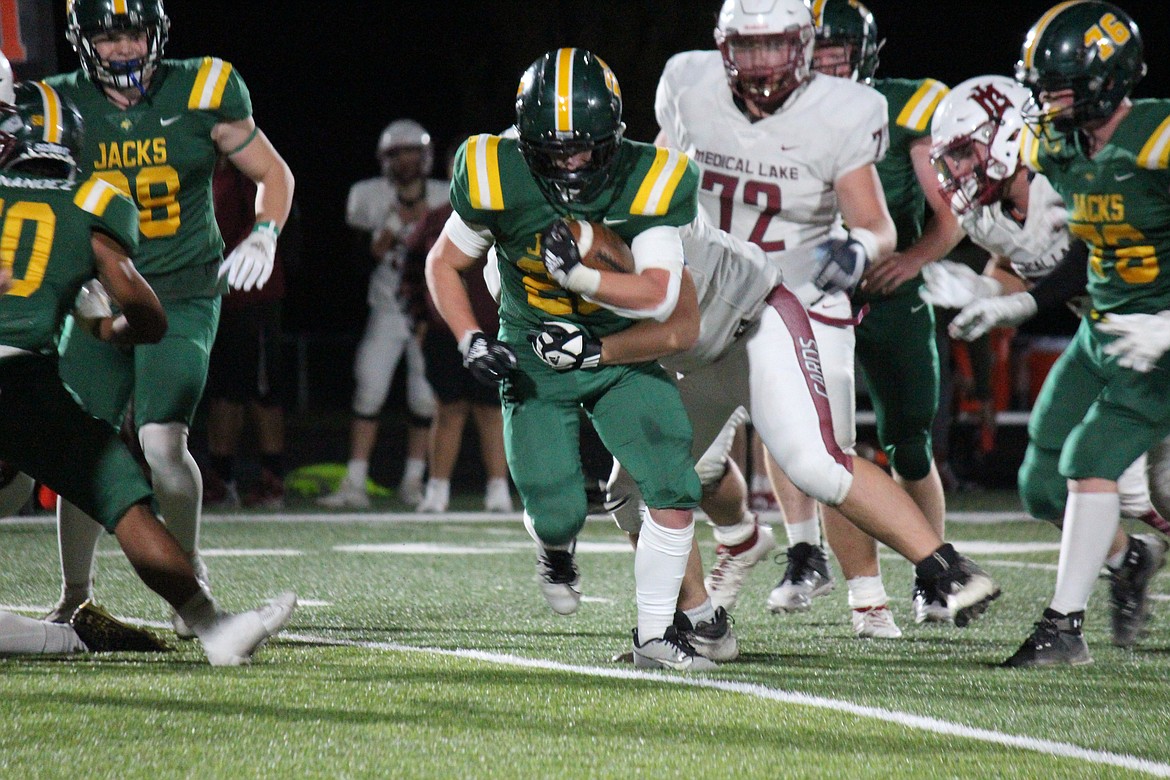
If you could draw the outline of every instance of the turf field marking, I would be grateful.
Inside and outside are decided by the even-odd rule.
[[[455,657],[496,665],[562,672],[594,677],[654,681],[667,684],[710,689],[773,701],[828,710],[889,723],[916,730],[957,737],[1060,757],[1143,772],[1160,777],[1170,777],[1170,765],[1130,755],[1086,748],[1070,743],[1005,733],[896,710],[858,704],[853,702],[772,688],[757,684],[673,675],[663,672],[653,672],[580,665],[474,650],[421,647],[373,641],[340,640],[314,635],[283,633],[280,640],[361,648],[406,653],[419,653]]]

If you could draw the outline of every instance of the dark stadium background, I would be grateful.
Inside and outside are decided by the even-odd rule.
[[[567,44],[589,48],[607,60],[621,80],[629,137],[649,142],[657,130],[653,112],[654,85],[665,62],[675,51],[713,47],[711,34],[719,1],[690,2],[675,0],[496,0],[492,2],[356,2],[280,3],[251,0],[166,0],[172,28],[168,57],[215,55],[233,62],[250,87],[256,118],[294,170],[305,238],[303,259],[292,272],[285,314],[290,360],[300,358],[302,385],[290,388],[290,403],[307,413],[319,409],[345,410],[350,398],[352,350],[364,322],[366,269],[353,262],[344,217],[345,196],[353,181],[377,174],[373,150],[380,130],[393,118],[414,117],[432,132],[440,161],[447,147],[470,132],[499,131],[512,122],[515,85],[526,65],[546,50]],[[1047,0],[949,2],[874,0],[869,4],[885,42],[878,75],[938,78],[949,84],[983,73],[1011,73],[1027,28],[1052,4]],[[1164,0],[1121,3],[1142,27],[1150,73],[1137,90],[1140,96],[1170,96],[1170,12]],[[58,56],[63,70],[78,63],[63,35],[63,5],[58,3]],[[328,458],[343,459],[344,443],[330,441]],[[401,399],[400,387],[390,401]]]

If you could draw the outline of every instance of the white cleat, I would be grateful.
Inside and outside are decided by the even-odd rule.
[[[404,478],[400,483],[397,490],[397,494],[400,501],[409,505],[417,507],[424,500],[424,488],[421,479],[408,479]]]
[[[422,513],[440,514],[447,511],[449,504],[449,496],[450,488],[449,483],[438,484],[432,481],[428,483],[425,495],[415,507],[415,512]]]
[[[206,656],[211,666],[236,666],[249,664],[255,651],[271,637],[279,632],[288,622],[297,604],[296,593],[285,592],[266,605],[243,613],[220,615],[212,625],[203,632],[200,638]]]
[[[316,503],[323,507],[333,509],[369,509],[372,505],[364,485],[358,485],[351,482],[347,479],[342,480],[337,489],[331,494],[318,498]]]
[[[508,484],[506,480],[490,480],[487,486],[484,497],[484,510],[493,513],[512,513],[514,509],[512,498]]]
[[[777,547],[771,526],[758,523],[752,537],[742,544],[735,547],[718,545],[716,549],[716,561],[705,581],[705,586],[715,608],[722,607],[728,610],[734,609],[740,592],[751,569]]]
[[[896,624],[892,613],[886,604],[875,607],[851,609],[851,617],[853,630],[858,637],[865,638],[896,639],[902,637],[902,632]]]
[[[544,597],[552,610],[561,615],[571,615],[577,611],[581,596],[579,575],[572,550],[558,550],[540,549],[538,553],[538,558],[536,567],[537,579]]]
[[[788,548],[787,554],[788,562],[785,573],[778,585],[772,590],[767,600],[767,608],[774,613],[803,612],[811,608],[813,598],[827,594],[834,588],[835,583],[829,570],[827,555],[822,547],[800,542]]]
[[[715,662],[698,654],[694,647],[680,636],[676,628],[672,625],[667,628],[663,637],[650,639],[640,645],[636,628],[633,633],[633,657],[635,667],[645,669],[668,669],[676,671],[706,671],[718,668]]]

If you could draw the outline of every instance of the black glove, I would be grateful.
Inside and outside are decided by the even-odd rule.
[[[484,385],[493,386],[497,385],[517,367],[517,358],[511,347],[499,340],[486,335],[481,331],[469,331],[458,344],[463,357],[463,364],[472,374],[475,379]]]
[[[860,282],[871,261],[863,245],[854,239],[829,239],[814,247],[814,255],[817,265],[813,277],[813,281],[817,288],[827,293],[845,292],[851,295]]]
[[[550,277],[565,290],[582,295],[591,295],[596,292],[600,280],[599,272],[582,264],[580,250],[566,222],[558,220],[545,231],[541,238],[542,256],[543,263]]]
[[[558,371],[598,368],[600,359],[602,346],[600,340],[587,334],[574,324],[565,322],[545,322],[541,330],[529,335],[529,339],[534,351],[541,360]]]

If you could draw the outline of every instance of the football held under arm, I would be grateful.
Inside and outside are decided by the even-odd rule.
[[[637,235],[630,244],[635,263],[636,275],[602,272],[600,283],[595,294],[588,297],[620,315],[634,319],[652,319],[663,323],[670,318],[679,300],[683,265],[683,247],[678,228],[669,226],[655,226]]]

